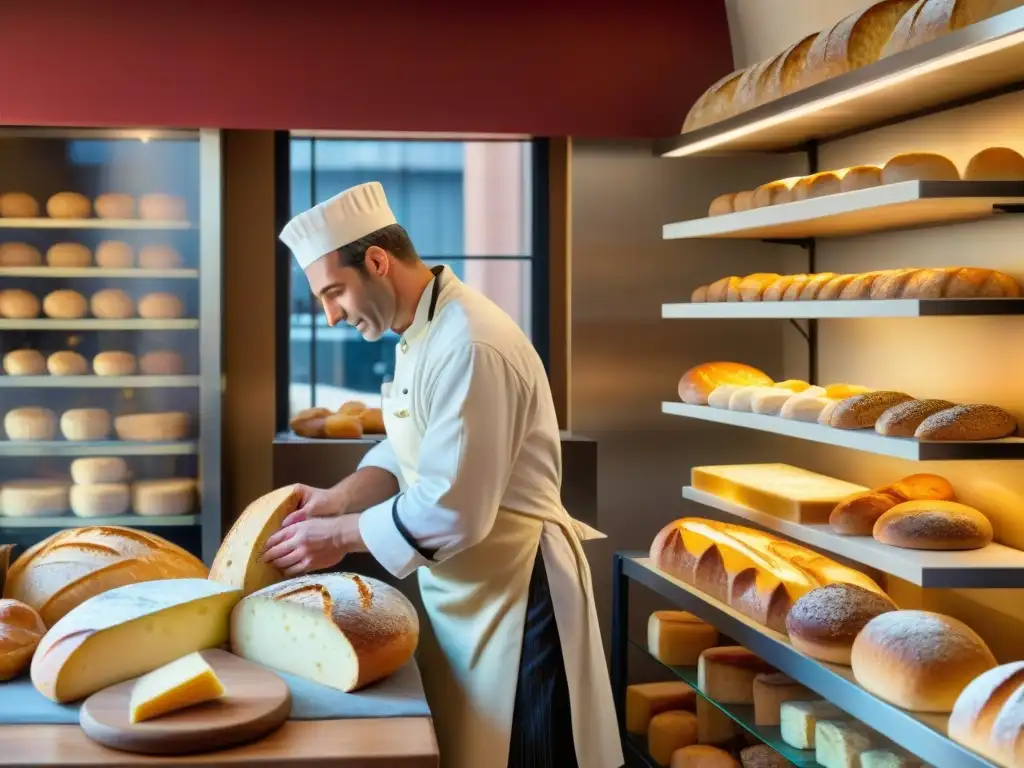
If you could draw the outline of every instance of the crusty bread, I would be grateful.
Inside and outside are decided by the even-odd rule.
[[[293,432],[300,436],[310,438],[325,438],[325,424],[327,417],[333,415],[329,408],[316,407],[302,410],[291,419],[289,425]]]
[[[739,290],[739,300],[747,302],[756,301],[760,301],[765,290],[782,276],[774,273],[755,273],[745,277],[740,281]]]
[[[959,171],[954,163],[948,158],[940,154],[919,152],[899,154],[889,160],[882,169],[881,177],[882,184],[888,184],[909,181],[955,181],[960,179]]]
[[[996,659],[984,641],[971,629],[957,619],[932,612],[911,610],[899,610],[881,614],[869,621],[853,642],[851,664],[856,681],[873,694],[894,705],[913,712],[934,713],[950,713],[959,693],[978,675],[996,666]]]
[[[859,276],[855,274],[845,274],[843,275],[837,275],[831,279],[825,282],[814,298],[821,300],[838,300],[843,290],[851,282]]]
[[[838,193],[841,186],[841,180],[835,172],[825,171],[800,178],[792,185],[792,195],[794,200],[800,201]]]
[[[753,195],[753,207],[758,208],[787,203],[793,200],[792,188],[799,178],[791,178],[773,181],[756,188]]]
[[[740,114],[757,106],[762,101],[767,85],[768,78],[772,68],[782,54],[778,54],[773,57],[757,63],[746,70],[740,78],[733,100],[733,106],[736,114]]]
[[[846,285],[845,285],[837,298],[840,300],[863,300],[870,299],[873,285],[878,280],[889,276],[897,270],[888,270],[884,271],[875,271],[863,273],[857,276]]]
[[[933,500],[956,501],[954,487],[944,478],[935,474],[920,473],[905,477],[893,483],[864,492],[856,493],[842,500],[831,512],[829,522],[834,532],[843,535],[868,536],[872,535],[875,523],[884,513],[901,503],[913,500]]]
[[[706,303],[709,286],[703,285],[696,288],[692,291],[690,299],[691,303]]]
[[[738,70],[727,75],[712,85],[702,94],[691,108],[684,121],[681,132],[686,133],[720,121],[735,114],[733,99],[742,76],[746,70]]]
[[[682,376],[678,386],[678,392],[682,402],[698,405],[707,405],[708,396],[717,387],[723,384],[746,386],[771,386],[773,380],[760,370],[743,364],[731,362],[712,362],[699,365],[690,369]]]
[[[356,439],[363,437],[363,431],[362,424],[358,415],[342,414],[335,413],[326,417],[324,421],[324,437],[332,439]]]
[[[918,500],[939,500],[956,501],[955,490],[946,478],[938,475],[927,473],[915,473],[876,490],[882,491],[894,495],[903,501]]]
[[[784,300],[792,300],[794,299],[803,301],[812,300],[816,300],[823,288],[831,282],[835,278],[840,276],[835,273],[827,272],[813,275],[810,280],[805,283],[795,297],[791,297],[789,290],[784,296]]]
[[[1019,297],[1021,293],[1020,286],[1014,278],[1004,273],[995,270],[971,267],[965,267],[951,270],[943,288],[943,298],[980,298]]]
[[[948,723],[948,734],[951,739],[975,751],[1000,766],[1014,766],[1024,764],[1024,694],[1024,662],[1018,661],[996,667],[983,673],[970,682],[956,699]]]
[[[967,26],[1020,6],[1024,4],[1024,0],[918,0],[911,12],[907,14],[892,35],[883,50],[883,55],[887,56],[926,43]]]
[[[927,0],[918,0],[907,10],[897,23],[881,51],[880,58],[884,58],[907,48],[912,30],[915,22]]]
[[[0,217],[7,218],[34,218],[40,216],[40,205],[34,197],[26,193],[20,192],[7,192],[0,195]]]
[[[904,393],[892,391],[874,391],[858,395],[855,395],[839,402],[833,410],[830,417],[829,425],[841,429],[863,429],[872,428],[881,414],[897,404],[914,398]]]
[[[978,152],[970,159],[963,173],[964,180],[971,181],[1019,181],[1024,180],[1024,156],[1012,149],[1005,147],[989,147]]]
[[[873,536],[877,541],[901,548],[928,550],[969,550],[982,548],[991,543],[994,535],[993,527],[987,517],[976,509],[954,501],[916,500],[897,504],[878,518],[873,529]]]
[[[12,268],[35,267],[42,265],[42,255],[38,249],[31,245],[19,242],[0,243],[0,267]],[[4,196],[0,195],[0,200]]]
[[[881,167],[872,165],[861,165],[852,167],[846,170],[842,175],[840,186],[840,192],[848,192],[876,187],[881,185]]]
[[[780,276],[765,288],[761,296],[761,301],[781,301],[789,288],[793,283],[798,282],[803,283],[810,279],[810,275],[802,274],[804,275],[792,275]]]
[[[1004,409],[994,406],[982,404],[958,405],[931,415],[920,424],[915,432],[914,437],[921,440],[949,441],[962,440],[985,440],[998,439],[1011,436],[1017,433],[1018,423],[1015,417]]]
[[[776,58],[768,73],[764,83],[761,98],[762,103],[771,101],[789,94],[799,89],[800,76],[804,68],[808,52],[818,34],[813,33],[787,48],[780,56]]]
[[[726,301],[731,292],[738,296],[738,291],[740,280],[739,276],[729,276],[720,279],[711,284],[708,288],[707,297],[707,301],[712,302],[719,302]]]
[[[918,426],[927,418],[937,412],[953,407],[955,403],[939,399],[926,399],[924,400],[909,400],[899,403],[883,412],[875,422],[875,431],[879,434],[891,437],[913,437]]]
[[[381,408],[367,408],[358,415],[364,434],[385,434],[386,430],[385,424],[383,418],[383,412]]]
[[[754,208],[754,190],[745,190],[736,193],[733,200],[734,212],[741,212],[750,210]]]
[[[806,593],[795,602],[787,618],[786,625],[790,640],[794,648],[812,658],[831,663],[849,665],[854,640],[858,634],[871,619],[886,612],[898,610],[895,604],[888,596],[851,584],[837,583],[823,586]]]
[[[709,205],[708,216],[714,216],[723,215],[734,212],[734,207],[735,193],[726,193],[715,197]]]
[[[905,298],[903,294],[907,284],[915,273],[925,271],[916,269],[905,269],[894,271],[873,282],[871,288],[870,298],[876,300],[896,299]]]
[[[13,599],[0,599],[0,682],[12,679],[17,676],[29,666],[33,653],[46,631],[46,627],[38,613],[32,607]]]

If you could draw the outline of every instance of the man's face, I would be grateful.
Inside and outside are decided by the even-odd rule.
[[[338,254],[329,254],[310,265],[305,271],[312,292],[321,302],[329,325],[333,326],[340,322],[345,322],[358,330],[366,341],[376,341],[393,325],[396,303],[395,294],[388,275],[389,267],[387,254],[381,248],[373,247],[367,251],[364,270],[340,265]]]

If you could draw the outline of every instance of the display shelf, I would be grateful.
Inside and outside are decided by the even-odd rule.
[[[139,318],[118,320],[91,318],[68,320],[45,318],[37,318],[28,320],[0,319],[0,330],[95,330],[118,331],[194,330],[199,328],[199,319],[152,320]]]
[[[1024,552],[994,543],[982,549],[967,551],[929,551],[898,548],[881,543],[868,536],[845,536],[834,533],[828,524],[798,523],[755,510],[690,486],[683,486],[683,498],[737,517],[784,536],[870,567],[924,588],[1024,588]]]
[[[0,278],[109,278],[142,279],[195,279],[199,277],[199,271],[195,269],[153,269],[131,268],[107,268],[97,267],[65,268],[41,266],[39,267],[8,267],[0,268]]]
[[[191,230],[194,226],[190,221],[166,221],[135,219],[101,219],[97,218],[83,219],[67,219],[41,217],[37,218],[0,218],[0,228],[25,229],[62,229],[66,230],[79,229],[102,230]]]
[[[835,138],[1017,85],[1024,67],[1024,8],[1018,8],[985,20],[765,104],[718,123],[657,143],[655,152],[665,157],[682,157],[722,151],[769,151],[794,150],[811,141]]]
[[[659,764],[652,758],[647,750],[647,744],[645,738],[635,734],[624,733],[623,738],[623,744],[628,754],[630,754],[644,766],[647,768],[660,768]]]
[[[88,526],[116,525],[143,528],[152,527],[195,526],[200,525],[200,515],[162,516],[145,516],[129,514],[115,516],[86,518],[70,516],[13,518],[0,516],[0,529],[12,529],[41,528],[64,529]]]
[[[896,707],[868,692],[856,682],[849,667],[818,662],[796,651],[785,636],[755,622],[710,596],[656,569],[644,552],[620,552],[615,555],[614,570],[625,578],[641,583],[682,609],[690,612],[713,625],[722,633],[746,648],[783,673],[814,691],[868,726],[924,761],[937,766],[956,766],[960,768],[991,768],[992,764],[946,736],[947,717],[942,715],[918,715]]]
[[[858,430],[840,429],[813,423],[784,419],[780,417],[727,410],[678,402],[662,402],[662,411],[667,414],[750,429],[912,461],[953,460],[1016,460],[1024,458],[1024,438],[1013,437],[997,440],[975,441],[921,441],[910,438],[898,438],[882,436],[870,429]]]
[[[74,376],[0,376],[0,388],[48,388],[65,388],[98,389],[113,388],[119,389],[142,388],[188,388],[200,386],[200,377],[191,375],[171,375],[165,376],[153,375],[102,376],[92,375],[78,375]]]
[[[716,216],[663,225],[663,239],[792,239],[853,236],[881,231],[983,219],[1002,214],[1006,210],[1018,210],[1024,203],[1024,184],[1016,182],[930,181],[908,181]]]
[[[905,318],[956,316],[1024,315],[1024,298],[995,298],[967,299],[912,299],[738,302],[693,302],[662,304],[662,319],[820,319]]]
[[[113,440],[105,441],[8,441],[0,441],[0,456],[11,457],[78,456],[130,456],[193,455],[198,453],[198,446],[196,442],[189,441],[175,442],[133,442]]]

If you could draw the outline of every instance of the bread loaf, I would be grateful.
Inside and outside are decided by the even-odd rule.
[[[326,417],[324,421],[324,437],[334,439],[357,439],[363,437],[363,431],[362,424],[358,415],[339,414],[335,413]]]
[[[738,646],[723,646],[708,649],[701,653],[698,662],[698,686],[701,692],[714,701],[723,704],[754,704],[753,686],[755,677],[763,673],[774,673],[775,669],[744,647]]]
[[[382,409],[378,408],[369,408],[359,414],[359,418],[364,434],[385,434],[386,432]]]
[[[1024,181],[1024,156],[1012,149],[1004,147],[990,147],[976,153],[969,161],[963,173],[964,180],[971,181]]]
[[[11,351],[4,356],[2,366],[5,374],[12,376],[34,376],[46,374],[46,362],[41,353],[33,349],[20,349]]]
[[[134,374],[136,370],[136,357],[130,353],[121,351],[108,351],[97,354],[93,359],[93,369],[95,374],[99,376],[125,376]]]
[[[156,292],[144,296],[139,300],[137,309],[139,317],[146,319],[176,319],[182,317],[184,310],[182,301],[174,294],[163,292]]]
[[[181,355],[176,352],[168,350],[157,350],[143,354],[138,361],[140,372],[145,375],[180,375],[184,369],[184,363]]]
[[[891,158],[882,168],[881,179],[883,184],[888,184],[909,181],[955,181],[960,179],[959,171],[952,161],[944,156],[932,153],[904,153]]]
[[[734,212],[734,203],[735,193],[725,193],[713,199],[709,206],[708,212],[708,216],[714,216],[723,215]]]
[[[91,297],[90,304],[92,315],[102,319],[125,319],[133,317],[135,313],[134,301],[127,293],[119,289],[105,289],[97,292]]]
[[[136,207],[134,198],[130,195],[118,193],[105,193],[96,197],[94,201],[94,209],[98,218],[107,219],[134,219]]]
[[[858,275],[844,287],[837,298],[841,300],[865,300],[870,299],[872,287],[875,282],[891,273],[884,271],[876,271]]]
[[[769,285],[765,289],[761,297],[761,301],[781,301],[789,287],[795,282],[805,282],[810,279],[810,275],[796,275],[780,276]]]
[[[836,582],[853,583],[883,595],[882,590],[864,574],[841,565],[810,550],[756,530],[698,518],[682,518],[663,528],[653,541],[650,551],[651,562],[662,571],[701,590],[754,620],[785,633],[785,620],[794,601],[814,588]]]
[[[419,626],[416,611],[407,598],[396,589],[375,579],[347,573],[329,573],[298,577],[265,588],[243,598],[231,615],[231,650],[237,655],[268,667],[344,691],[350,692],[391,675],[411,658],[418,644]]]
[[[94,596],[111,589],[136,582],[182,578],[206,579],[207,570],[202,562],[181,548],[156,535],[139,530],[115,526],[88,526],[58,532],[22,553],[9,568],[4,595],[28,604],[39,612],[49,628],[75,607]]]
[[[793,298],[804,301],[811,300],[816,300],[823,288],[835,278],[839,276],[834,273],[821,273],[813,276],[803,287],[801,291]],[[789,290],[783,300],[790,300]]]
[[[13,679],[29,666],[33,653],[46,631],[46,627],[35,610],[21,602],[11,599],[0,599],[0,682]]]
[[[755,189],[753,196],[753,207],[758,208],[788,203],[793,200],[792,187],[799,179],[792,178],[770,182]]]
[[[735,194],[733,201],[734,212],[740,212],[750,210],[754,208],[754,190],[743,190]]]
[[[707,301],[712,302],[719,302],[726,301],[730,293],[734,291],[738,296],[738,288],[740,281],[739,276],[728,276],[712,283],[708,288],[707,297]]]
[[[762,102],[768,102],[787,95],[799,89],[800,77],[804,69],[808,51],[818,34],[814,33],[805,37],[785,50],[780,56],[776,58],[768,73],[763,87]]]
[[[146,517],[184,516],[192,513],[195,504],[196,484],[195,480],[190,478],[169,478],[165,479],[138,481],[132,487],[132,506],[136,514]]]
[[[892,437],[913,437],[918,426],[928,417],[935,413],[953,407],[953,402],[935,399],[909,400],[901,402],[883,412],[875,422],[875,431],[879,434]]]
[[[25,243],[17,242],[0,243],[0,267],[11,268],[24,268],[37,267],[42,264],[42,256],[37,248]],[[4,195],[0,195],[1,201]]]
[[[918,500],[904,502],[893,507],[880,516],[873,528],[873,538],[883,543],[903,548],[929,550],[964,550],[979,549],[991,543],[994,535],[992,526],[988,518],[976,509],[953,501]]]
[[[68,509],[68,483],[39,479],[6,481],[0,488],[0,516],[12,518],[47,517],[64,515]]]
[[[9,440],[16,441],[48,441],[53,439],[56,432],[57,422],[56,415],[48,409],[36,407],[23,407],[9,410],[4,418],[4,429]]]
[[[648,650],[652,656],[665,665],[674,666],[696,666],[701,653],[717,644],[720,635],[715,627],[686,611],[654,611],[650,616],[648,623]]]
[[[759,726],[779,726],[781,721],[780,716],[781,706],[785,701],[810,699],[815,696],[810,690],[781,673],[762,673],[755,677],[753,683],[753,697],[755,713],[755,724]]]
[[[697,405],[707,405],[710,393],[718,386],[725,384],[744,386],[758,385],[769,386],[774,382],[760,370],[743,364],[730,362],[712,362],[702,364],[689,369],[681,378],[678,388],[678,393],[682,402]]]
[[[906,15],[885,45],[882,55],[887,56],[921,45],[949,33],[1012,9],[1024,4],[1024,0],[919,0],[913,8],[913,12]]]
[[[57,319],[79,319],[86,316],[88,309],[87,300],[79,293],[72,290],[57,290],[45,295],[42,306],[43,312],[47,317]]]
[[[84,357],[76,352],[68,350],[64,350],[53,353],[46,359],[46,367],[50,375],[57,376],[66,376],[83,375],[88,372],[88,364]]]
[[[705,744],[695,744],[678,750],[672,754],[670,768],[741,768],[740,763],[728,752],[719,748]]]
[[[26,193],[18,192],[0,193],[0,217],[7,218],[34,218],[40,215],[40,205],[34,197]]]
[[[70,504],[72,512],[77,516],[82,518],[111,517],[125,514],[128,510],[130,503],[129,485],[122,483],[104,483],[89,485],[73,485],[70,490]]]
[[[308,438],[325,438],[325,423],[327,418],[333,415],[329,408],[316,407],[302,410],[290,419],[289,426],[295,434]]]
[[[1020,764],[1024,758],[1024,743],[1019,748],[1024,722],[1024,662],[1015,662],[999,666],[982,673],[966,686],[955,701],[948,723],[948,734],[951,739],[977,752],[998,765],[1008,768]]]
[[[188,218],[186,202],[184,198],[172,195],[160,193],[142,195],[138,202],[139,217],[146,220],[169,221],[184,221]]]
[[[853,673],[858,683],[875,695],[896,706],[915,712],[948,713],[962,690],[978,675],[996,666],[996,660],[985,643],[973,630],[954,618],[926,611],[901,610],[881,614],[869,622],[854,641],[851,657]]]
[[[51,196],[47,201],[46,205],[47,213],[51,218],[72,219],[84,219],[92,216],[92,204],[88,198],[76,192],[61,192]]]
[[[801,178],[792,186],[792,195],[794,200],[804,200],[839,193],[841,181],[837,173],[826,171]]]
[[[38,317],[41,305],[37,297],[28,291],[19,289],[0,290],[0,317],[12,319],[30,319]]]
[[[944,289],[944,297],[951,298],[1019,297],[1021,293],[1020,285],[1012,276],[994,270],[966,267],[953,271]]]
[[[954,490],[947,480],[940,476],[922,473],[908,476],[894,483],[844,498],[830,513],[829,522],[834,532],[843,535],[869,536],[873,534],[875,522],[886,512],[901,503],[913,500],[945,500],[952,501],[956,498]]]
[[[878,418],[887,410],[897,404],[914,399],[907,394],[893,391],[875,391],[849,397],[839,402],[832,411],[829,422],[830,426],[843,429],[865,429],[873,427]]]
[[[669,681],[629,685],[626,689],[625,698],[625,728],[628,733],[637,734],[646,734],[652,717],[662,712],[673,710],[694,710],[698,696],[690,686],[681,681]]]
[[[650,722],[647,735],[648,752],[655,763],[661,766],[670,766],[675,752],[689,746],[696,745],[698,741],[698,722],[695,714],[687,711],[667,711],[655,715]]]
[[[134,249],[128,242],[108,240],[98,243],[95,254],[95,260],[98,267],[109,269],[123,269],[130,268],[134,265],[135,255]]]
[[[844,275],[837,275],[825,283],[823,285],[815,298],[819,300],[837,300],[845,287],[858,276],[855,274],[848,274]]]
[[[744,71],[739,80],[733,99],[733,107],[736,114],[741,114],[757,106],[761,103],[766,90],[769,76],[771,70],[779,59],[781,55],[761,61]]]
[[[897,606],[884,594],[867,590],[854,584],[837,583],[824,586],[808,592],[796,601],[788,615],[786,625],[790,640],[795,649],[812,658],[826,662],[847,665],[851,664],[851,652],[855,638],[871,619],[886,612],[897,610]]]
[[[191,419],[188,413],[180,412],[166,412],[164,413],[147,413],[127,415],[116,417],[114,421],[114,429],[118,439],[126,441],[145,442],[159,442],[184,440],[189,436]]]
[[[685,118],[682,128],[683,133],[692,131],[720,121],[735,114],[733,99],[742,76],[745,70],[739,70],[729,74],[715,83],[697,100]]]
[[[914,435],[919,440],[947,441],[956,440],[982,440],[999,439],[1017,434],[1018,426],[1016,418],[1005,410],[992,405],[973,404],[971,405],[958,405],[931,415],[919,425]]]
[[[873,165],[863,165],[849,168],[842,175],[840,186],[840,192],[849,192],[881,186],[881,168]]]
[[[110,413],[106,409],[86,408],[84,409],[73,409],[63,412],[60,421],[60,430],[67,441],[93,441],[104,440],[109,436],[111,425]]]
[[[121,483],[129,480],[129,469],[125,460],[117,457],[90,457],[76,459],[70,463],[70,473],[74,483],[80,485],[90,485],[114,483]]]

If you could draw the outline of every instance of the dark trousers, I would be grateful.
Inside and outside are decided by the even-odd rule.
[[[538,550],[530,581],[522,651],[515,698],[508,768],[578,768],[575,754],[569,693],[559,636],[543,558]]]

